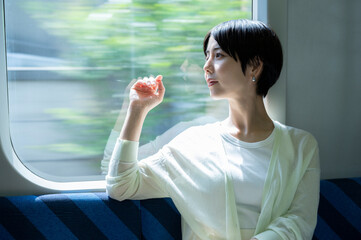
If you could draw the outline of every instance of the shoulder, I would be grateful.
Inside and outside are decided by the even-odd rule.
[[[169,146],[176,147],[174,146],[181,147],[202,146],[206,145],[206,143],[215,140],[219,131],[219,122],[215,122],[213,123],[208,123],[203,125],[193,126],[188,128],[178,135],[171,141],[169,142],[168,146]]]
[[[287,126],[277,122],[275,122],[275,127],[277,127],[279,134],[279,153],[287,157],[288,160],[292,159],[295,161],[290,165],[294,170],[298,165],[301,169],[312,168],[319,169],[319,160],[318,151],[319,153],[318,144],[316,138],[310,133],[304,130],[295,127]]]
[[[318,144],[316,139],[310,132],[294,127],[285,125],[276,121],[274,121],[275,126],[280,134],[281,140],[290,141],[292,142],[294,146],[304,147],[311,148],[317,148]]]
[[[217,151],[218,147],[217,145],[218,143],[219,137],[217,137],[218,130],[213,128],[217,128],[217,124],[213,124],[208,124],[196,126],[192,126],[181,133],[172,140],[161,149],[162,154],[167,161],[168,162],[187,164],[195,161],[202,162],[202,159],[209,159],[209,153]]]

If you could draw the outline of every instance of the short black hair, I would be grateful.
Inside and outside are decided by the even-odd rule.
[[[267,95],[268,91],[275,83],[278,79],[283,65],[283,58],[282,47],[278,37],[272,29],[262,22],[243,19],[238,19],[221,23],[210,30],[204,38],[203,48],[205,56],[210,36],[212,36],[217,42],[223,51],[232,57],[237,61],[239,60],[244,74],[248,64],[258,64],[261,60],[263,63],[263,69],[260,77],[257,83],[257,88],[256,93],[264,97]]]

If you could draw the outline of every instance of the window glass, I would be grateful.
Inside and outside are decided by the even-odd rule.
[[[204,58],[202,49],[203,37],[211,27],[223,21],[238,18],[251,18],[251,0],[239,1],[200,0],[196,1],[180,0],[176,1],[168,0],[66,0],[62,1],[50,0],[5,0],[5,11],[10,127],[11,137],[14,149],[20,160],[31,170],[42,177],[63,181],[78,179],[90,180],[105,177],[100,175],[100,161],[111,130],[122,115],[121,110],[127,99],[126,88],[132,79],[145,76],[162,74],[166,88],[166,95],[163,103],[153,110],[147,117],[141,136],[141,145],[148,142],[180,122],[189,121],[205,116],[222,112],[222,107],[217,107],[217,103],[210,102],[208,89],[204,81],[202,68],[204,63]]]

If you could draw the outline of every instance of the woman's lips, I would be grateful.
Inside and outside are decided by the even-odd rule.
[[[218,81],[212,79],[208,79],[207,81],[208,85],[208,87],[210,87],[218,83]]]

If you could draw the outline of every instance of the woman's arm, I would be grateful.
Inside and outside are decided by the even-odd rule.
[[[272,220],[263,232],[253,237],[261,240],[276,240],[280,239],[287,240],[308,240],[312,239],[314,228],[315,230],[317,219],[317,213],[319,198],[320,172],[318,148],[316,140],[311,136],[305,144],[303,161],[308,163],[306,170],[297,186],[296,191],[290,206],[289,206],[287,211],[282,215]],[[286,197],[287,193],[282,193]]]
[[[195,126],[203,125],[208,123],[212,123],[216,121],[216,119],[210,116],[203,116],[190,121],[180,122],[173,126],[157,137],[151,141],[139,147],[138,152],[138,159],[141,160],[146,158],[157,153],[161,148],[182,132],[190,127]],[[104,150],[103,160],[102,158],[101,162],[101,168],[102,174],[108,174],[108,168],[111,156],[120,133],[122,125],[123,125],[127,110],[129,104],[127,104],[126,110],[123,111],[123,115],[117,118],[122,120],[118,122],[111,132]],[[119,130],[116,129],[116,125],[117,126],[119,122]]]
[[[162,76],[158,75],[155,80],[157,85],[158,91],[143,91],[141,88],[137,87],[137,83],[131,88],[129,96],[129,106],[128,110],[122,129],[120,133],[120,139],[134,141],[139,141],[140,136],[142,128],[145,118],[149,111],[155,107],[162,102],[164,96],[165,90],[162,81]],[[152,81],[155,79],[149,78],[145,78],[144,81]]]
[[[158,76],[155,80],[157,86],[151,91],[142,85],[141,80],[134,84],[130,91],[129,98],[129,108],[125,120],[110,161],[108,174],[106,178],[107,182],[107,191],[110,197],[120,200],[132,198],[138,198],[140,195],[142,198],[151,197],[159,197],[164,195],[163,185],[156,177],[152,178],[150,173],[146,173],[147,169],[140,169],[138,165],[137,156],[139,140],[143,124],[147,113],[161,102],[164,96],[165,89],[162,83],[162,76]],[[153,81],[154,79],[145,78],[142,82]],[[154,156],[153,162],[158,162],[159,156]]]

